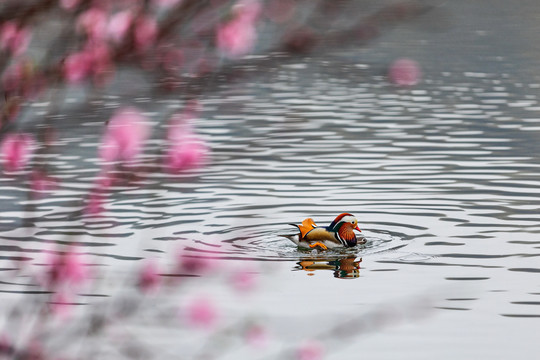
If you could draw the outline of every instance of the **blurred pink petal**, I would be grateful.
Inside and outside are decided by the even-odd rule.
[[[79,4],[81,0],[61,0],[60,3],[61,7],[67,10],[71,10],[70,11],[76,8]]]
[[[94,40],[101,40],[106,38],[107,30],[107,15],[106,11],[98,7],[92,7],[88,10],[87,10],[80,15],[77,20],[77,28],[85,33],[90,38]]]
[[[242,21],[253,23],[258,20],[260,14],[262,9],[262,6],[259,0],[240,0],[234,6],[233,10],[236,15],[236,17]]]
[[[112,68],[111,49],[103,42],[95,42],[85,48],[85,51],[91,55],[92,61],[92,71],[94,75],[99,75],[104,72]]]
[[[416,61],[409,59],[403,58],[395,61],[390,67],[388,76],[391,82],[396,85],[401,86],[411,86],[415,85],[420,81],[421,75],[420,67]]]
[[[203,297],[194,299],[186,306],[186,310],[187,320],[190,325],[194,327],[200,328],[209,329],[213,328],[216,324],[218,319],[218,311],[213,301],[206,297]]]
[[[257,37],[254,25],[250,22],[246,22],[240,19],[236,19],[217,27],[217,47],[221,50],[223,54],[230,58],[237,58],[247,54],[254,46]]]
[[[88,45],[82,50],[68,55],[64,61],[63,73],[67,81],[71,83],[79,83],[87,79],[92,76],[98,81],[103,75],[105,73],[112,68],[112,63],[110,49],[102,42],[96,42]]]
[[[64,76],[68,82],[73,83],[78,83],[88,78],[92,72],[93,58],[91,54],[85,51],[81,51],[68,55],[65,60],[63,70]]]
[[[88,215],[100,215],[104,210],[104,205],[106,197],[102,192],[93,190],[88,196],[84,210],[84,213]]]
[[[133,23],[134,19],[134,13],[129,10],[124,10],[116,13],[110,18],[107,29],[108,35],[112,40],[118,43],[122,42],[125,38],[129,31]]]
[[[203,256],[198,255],[192,256],[188,255],[185,253],[181,253],[178,258],[178,267],[179,271],[184,272],[190,274],[195,274],[199,275],[209,273],[217,267],[217,260],[203,255]]]
[[[85,282],[89,277],[88,269],[82,259],[83,255],[75,252],[71,249],[65,252],[52,254],[49,263],[49,268],[46,275],[45,284],[50,287],[54,287],[65,284],[74,285],[79,285]]]
[[[187,120],[195,116],[198,110],[196,103],[188,105],[187,110],[182,114],[177,114],[173,116],[167,133],[168,147],[164,160],[164,165],[166,170],[172,173],[178,173],[185,170],[201,167],[208,151],[205,143],[194,132]]]
[[[161,278],[159,274],[158,266],[155,261],[151,260],[146,260],[140,270],[139,274],[138,285],[141,291],[146,292],[152,292],[156,290],[159,286],[161,282]]]
[[[300,346],[297,350],[297,360],[319,360],[323,359],[324,350],[322,345],[318,342],[311,340],[312,341],[307,341],[300,345]]]
[[[258,280],[258,275],[253,269],[249,269],[238,269],[232,273],[231,282],[233,286],[236,290],[244,292],[252,290],[257,286]]]
[[[71,313],[72,308],[74,300],[73,295],[62,291],[63,292],[57,292],[51,295],[51,298],[49,302],[49,307],[52,313],[57,316],[64,319],[68,317]]]
[[[157,37],[158,31],[158,27],[157,23],[154,18],[144,16],[136,20],[135,31],[135,44],[138,51],[144,51],[154,45]]]
[[[138,109],[131,107],[124,107],[116,111],[111,118],[105,132],[99,151],[101,160],[108,162],[115,161],[133,161],[142,151],[144,143],[149,135],[150,127],[147,119]]]
[[[29,134],[9,134],[5,136],[0,145],[3,166],[6,171],[17,171],[26,166],[32,154],[35,142],[33,136]]]
[[[200,167],[206,155],[207,149],[205,145],[200,141],[186,138],[185,140],[180,143],[173,144],[170,146],[165,159],[165,166],[168,171],[172,173],[178,173],[184,170],[196,168]]]
[[[225,56],[232,58],[240,57],[246,54],[253,49],[257,38],[256,27],[256,22],[259,16],[261,9],[260,1],[255,0],[245,0],[237,2],[233,9],[234,18],[224,24],[217,26],[216,40],[217,46]]]
[[[31,34],[29,30],[18,25],[13,21],[8,21],[0,26],[0,49],[9,51],[14,55],[19,55],[27,49],[29,42],[30,44]]]

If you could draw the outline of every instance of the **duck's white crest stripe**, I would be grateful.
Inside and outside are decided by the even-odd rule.
[[[341,243],[343,246],[347,247],[347,242],[343,239],[341,237],[337,231],[336,234],[335,232],[337,238]]]

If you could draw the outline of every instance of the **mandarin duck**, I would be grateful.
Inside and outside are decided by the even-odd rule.
[[[362,244],[367,241],[363,238],[358,240],[354,230],[361,231],[358,226],[358,221],[352,214],[346,213],[342,213],[336,217],[332,223],[326,227],[318,227],[312,218],[308,218],[302,221],[301,225],[293,224],[289,224],[297,227],[300,233],[292,235],[283,235],[301,248],[311,249],[318,248],[325,250],[329,248],[344,247],[355,247],[358,243]]]

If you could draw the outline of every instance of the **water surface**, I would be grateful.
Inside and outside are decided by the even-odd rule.
[[[394,358],[397,350],[405,358],[432,356],[447,358],[459,356],[503,359],[513,356],[530,359],[535,349],[534,336],[540,314],[539,218],[540,198],[540,105],[538,101],[540,80],[526,55],[519,69],[509,68],[519,55],[490,46],[485,58],[495,56],[481,72],[478,59],[466,64],[448,62],[416,49],[424,60],[424,80],[418,87],[399,89],[387,83],[379,54],[361,58],[365,51],[297,58],[274,54],[269,57],[265,71],[234,82],[217,80],[199,99],[205,110],[197,121],[198,132],[210,143],[211,155],[206,167],[178,177],[146,172],[137,182],[117,187],[103,217],[86,217],[80,209],[99,169],[96,150],[100,140],[103,118],[126,99],[106,94],[81,111],[78,97],[68,98],[76,114],[55,119],[62,125],[50,163],[62,184],[50,197],[28,201],[25,184],[15,177],[2,177],[0,234],[3,248],[0,264],[5,280],[0,287],[7,297],[28,291],[30,279],[17,277],[12,261],[20,261],[37,266],[43,263],[38,251],[76,238],[94,263],[120,271],[147,257],[169,262],[179,248],[194,256],[203,255],[239,264],[254,264],[263,282],[255,294],[239,302],[219,289],[205,289],[216,293],[229,317],[247,312],[259,317],[288,345],[307,337],[323,336],[338,320],[351,319],[355,325],[342,343],[333,338],[328,345],[330,358],[365,355],[369,358]],[[287,224],[311,217],[323,225],[344,211],[356,214],[368,244],[347,250],[324,253],[300,251],[280,235],[295,231]],[[166,130],[158,115],[184,107],[184,100],[170,97],[153,98],[144,94],[130,99],[155,121],[154,134],[146,149],[149,164],[161,148],[160,135]],[[384,41],[400,43],[398,34],[382,40],[373,51],[386,54]],[[34,104],[37,116],[47,104]],[[458,26],[458,33],[472,29]]]

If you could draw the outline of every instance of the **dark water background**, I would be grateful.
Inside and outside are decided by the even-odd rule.
[[[46,199],[26,200],[26,185],[11,177],[0,178],[2,258],[3,278],[9,278],[11,260],[22,257],[39,265],[39,249],[78,237],[89,257],[120,272],[142,258],[170,259],[170,252],[183,246],[194,254],[205,254],[232,261],[257,264],[263,283],[256,294],[240,302],[213,288],[231,317],[246,310],[264,318],[269,327],[292,343],[306,336],[315,336],[338,319],[361,319],[349,331],[358,335],[333,343],[329,357],[404,358],[536,358],[540,312],[540,144],[540,47],[537,40],[540,28],[540,3],[533,1],[455,1],[438,3],[436,9],[415,22],[398,26],[367,45],[298,57],[275,54],[265,57],[263,69],[238,68],[245,75],[232,81],[218,76],[202,86],[200,101],[205,109],[196,125],[213,150],[209,164],[201,170],[178,178],[152,173],[135,186],[118,187],[108,206],[106,218],[88,219],[81,215],[82,202],[98,170],[96,147],[100,141],[103,119],[127,100],[143,109],[151,119],[183,107],[184,99],[167,95],[155,97],[144,87],[125,86],[125,92],[99,95],[85,106],[82,94],[70,93],[59,116],[53,120],[61,125],[54,153],[48,155],[62,186]],[[366,247],[323,255],[300,252],[279,234],[292,231],[287,224],[311,216],[324,225],[344,210],[356,215],[368,241]],[[401,90],[389,84],[385,76],[387,65],[397,57],[410,57],[420,62],[424,80],[417,86]],[[14,278],[0,285],[7,301],[28,290],[27,279]],[[163,125],[155,121],[154,138],[148,143],[147,154],[158,153]],[[36,103],[27,121],[29,129],[48,103]],[[340,268],[344,261],[361,260],[359,270],[352,273]],[[126,71],[119,83],[133,84],[137,75]],[[339,275],[360,277],[343,281]]]

